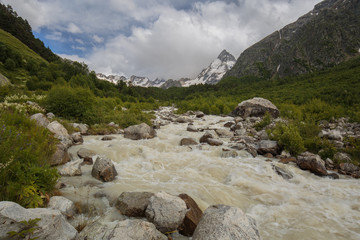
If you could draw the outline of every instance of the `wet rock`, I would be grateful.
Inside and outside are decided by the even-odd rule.
[[[72,126],[80,131],[80,133],[84,135],[85,134],[87,134],[88,129],[88,125],[79,123],[72,123]]]
[[[252,155],[254,157],[258,156],[257,155],[257,151],[255,147],[250,145],[247,145],[246,147],[246,151]]]
[[[181,234],[185,236],[190,237],[192,236],[198,224],[199,223],[203,213],[197,204],[189,195],[185,194],[180,194],[179,196],[185,203],[188,210],[186,214],[183,222],[178,229],[180,233]]]
[[[81,158],[91,158],[97,154],[93,151],[85,148],[80,148],[77,153],[77,155]]]
[[[209,132],[205,132],[205,133],[200,139],[200,143],[207,143],[209,138],[213,138],[213,135]]]
[[[76,160],[78,161],[69,162],[60,168],[58,171],[61,176],[81,176],[82,174],[81,168],[80,166],[82,162],[82,160]]]
[[[354,172],[356,172],[358,169],[358,167],[351,163],[340,163],[340,169],[347,174],[350,175]]]
[[[188,125],[187,130],[187,131],[192,132],[198,132],[198,130],[195,126],[191,125]]]
[[[328,178],[333,179],[339,179],[339,175],[336,173],[329,173],[327,176]]]
[[[349,154],[345,153],[337,152],[334,156],[335,163],[336,162],[351,162],[351,158]]]
[[[119,210],[121,214],[131,217],[145,217],[145,211],[149,203],[150,198],[154,195],[154,193],[146,192],[123,192],[118,198],[115,204],[115,207]]]
[[[76,213],[76,208],[74,202],[64,197],[60,196],[53,196],[52,198],[51,196],[48,206],[48,208],[59,210],[63,215],[67,217],[71,217],[75,215]]]
[[[50,165],[53,166],[61,165],[66,163],[70,161],[70,158],[68,153],[68,149],[62,144],[58,144],[56,147],[56,151],[55,152],[51,158],[50,161]]]
[[[197,111],[193,114],[195,114],[197,118],[201,118],[205,116],[205,114],[204,113],[200,111]]]
[[[182,223],[185,217],[186,211],[187,213],[187,208],[185,202],[180,198],[176,196],[171,195],[165,192],[159,192],[150,198],[149,204],[146,210],[146,218],[151,222],[153,222],[158,230],[164,233],[176,230]]]
[[[24,228],[24,224],[20,221],[27,221],[38,218],[41,219],[37,222],[37,226],[38,226],[31,237],[34,238],[43,239],[72,240],[76,238],[77,233],[76,229],[67,222],[65,218],[60,211],[51,209],[41,208],[26,209],[13,202],[3,201],[0,204],[0,239],[8,239],[7,231],[8,232],[12,231],[19,232]]]
[[[47,113],[46,115],[48,119],[52,119],[55,118],[55,115],[51,112]]]
[[[145,123],[142,123],[142,124],[131,126],[125,129],[124,130],[124,137],[130,139],[134,140],[147,139],[151,139],[155,137],[156,135],[156,133],[154,129],[149,126]]]
[[[228,130],[222,129],[216,129],[215,131],[219,137],[224,138],[230,138],[234,136],[234,133]]]
[[[174,120],[174,122],[181,123],[189,123],[193,122],[193,120],[187,117],[181,116],[183,117],[179,117]]]
[[[360,179],[360,171],[355,171],[357,172],[353,172],[351,175],[352,177],[356,179]]]
[[[72,139],[74,143],[78,144],[79,143],[83,143],[83,141],[84,141],[80,132],[74,132],[76,133],[72,133],[71,136]]]
[[[331,159],[327,158],[325,161],[325,165],[326,169],[334,169],[334,163]]]
[[[212,240],[227,239],[260,240],[260,235],[258,230],[256,224],[255,220],[248,216],[243,213],[241,209],[234,207],[223,205],[213,205],[206,209],[195,231],[192,240]]]
[[[299,155],[298,154],[297,160],[296,162],[299,167],[304,170],[308,170],[313,173],[320,176],[324,176],[328,175],[328,174],[325,167],[325,162],[321,159],[319,155],[313,154],[309,152],[305,152]]]
[[[92,157],[84,157],[83,159],[83,163],[87,165],[92,165],[93,164],[93,160]]]
[[[54,121],[50,123],[47,127],[49,130],[50,131],[55,134],[55,137],[62,136],[69,136],[68,132],[64,126],[58,122],[56,121]]]
[[[181,146],[197,145],[198,144],[195,139],[191,138],[183,138],[182,140],[181,138],[180,145]]]
[[[280,115],[279,111],[276,106],[269,101],[269,100],[262,98],[256,98],[255,96],[255,98],[244,101],[239,104],[232,113],[235,116],[239,116],[243,118],[254,117],[260,117],[264,116],[266,112],[268,112],[273,116],[271,117],[276,118]]]
[[[263,157],[268,158],[273,158],[274,157],[271,153],[267,153],[263,155],[265,156]]]
[[[233,158],[238,157],[238,153],[236,151],[230,150],[223,151],[225,150],[223,150],[221,154],[221,158]]]
[[[117,172],[114,165],[111,160],[105,157],[97,157],[97,158],[94,165],[93,166],[92,171],[91,173],[93,177],[104,182],[108,182],[114,180],[117,175]]]
[[[108,239],[111,240],[163,240],[167,240],[168,238],[156,229],[155,225],[151,223],[138,219],[129,219],[119,222],[110,234]]]
[[[290,172],[286,170],[275,165],[272,165],[272,167],[275,172],[286,180],[288,180],[292,178],[293,178],[293,174]]]
[[[114,139],[116,139],[116,137],[112,136],[104,136],[100,139],[103,141],[110,141]]]
[[[218,146],[223,145],[223,142],[221,140],[212,138],[208,138],[207,141],[208,144],[212,146]]]
[[[294,157],[283,157],[285,158],[281,158],[279,161],[280,163],[287,164],[291,162],[296,163],[296,158]]]
[[[278,145],[276,141],[266,140],[262,140],[261,142],[260,140],[257,151],[258,153],[263,155],[267,153],[271,153],[273,155],[277,155],[279,151],[279,149]]]
[[[50,123],[46,116],[45,115],[41,113],[39,113],[32,115],[30,118],[31,120],[35,120],[37,125],[46,128]]]

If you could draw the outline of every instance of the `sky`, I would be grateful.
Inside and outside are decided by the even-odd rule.
[[[144,76],[151,78],[178,79],[184,77],[194,78],[218,56],[224,48],[237,58],[247,48],[268,35],[290,23],[311,10],[321,0],[144,0],[0,0],[4,4],[10,4],[16,12],[30,23],[35,36],[39,38],[57,54],[63,57],[82,62],[88,63],[90,69],[99,73],[123,75],[129,78],[131,75]]]

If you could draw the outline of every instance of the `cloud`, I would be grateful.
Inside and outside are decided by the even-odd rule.
[[[166,0],[109,0],[105,2],[96,0],[0,0],[2,2],[12,5],[19,15],[27,19],[36,31],[47,33],[43,36],[50,46],[64,45],[64,41],[68,41],[68,48],[61,47],[61,53],[69,55],[79,54],[89,64],[90,68],[100,72],[125,74],[129,76],[133,74],[153,78],[159,77],[176,79],[182,77],[194,77],[215,58],[225,48],[237,57],[244,50],[267,35],[281,28],[312,9],[320,0],[187,0],[180,1]]]

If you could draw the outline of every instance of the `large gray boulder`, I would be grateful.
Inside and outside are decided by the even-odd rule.
[[[41,208],[26,209],[17,204],[13,202],[4,201],[0,203],[0,239],[9,239],[7,233],[11,231],[19,232],[24,229],[24,224],[20,222],[39,218],[36,229],[31,236],[31,238],[45,239],[68,240],[72,240],[76,238],[77,232],[75,228],[67,222],[65,218],[60,211],[51,209]]]
[[[47,128],[50,129],[48,130],[55,134],[55,137],[62,136],[68,136],[70,137],[67,130],[63,125],[56,121],[54,121],[49,124],[48,124]]]
[[[176,230],[182,223],[185,217],[186,211],[187,213],[187,208],[185,202],[180,198],[176,196],[171,195],[165,192],[161,191],[156,194],[150,198],[149,204],[146,210],[146,216],[149,221],[154,223],[158,230],[164,233]]]
[[[195,231],[192,240],[232,240],[236,239],[247,240],[260,240],[261,238],[254,219],[244,214],[240,208],[223,205],[213,205],[206,209]]]
[[[8,79],[8,78],[5,77],[5,76],[0,73],[0,87],[7,86],[7,85],[11,85],[11,83]]]
[[[74,216],[76,212],[76,208],[74,202],[64,197],[60,196],[53,196],[52,198],[51,196],[48,206],[48,208],[59,210],[64,216],[69,217],[70,217]]]
[[[81,134],[87,134],[88,129],[88,125],[79,123],[72,123],[72,126],[80,131]]]
[[[255,98],[244,101],[239,104],[232,113],[232,115],[239,116],[243,118],[254,117],[260,117],[264,116],[266,112],[269,112],[273,118],[277,118],[278,117],[280,113],[277,107],[268,100],[263,98],[255,97]]]
[[[70,157],[69,156],[67,147],[60,143],[58,144],[57,144],[55,153],[53,155],[50,160],[50,165],[53,166],[64,164],[70,161]]]
[[[154,195],[154,193],[146,192],[123,192],[118,198],[115,204],[116,208],[120,211],[121,214],[131,217],[145,217],[145,211],[149,203],[150,198]]]
[[[96,152],[93,151],[85,148],[81,148],[77,151],[77,155],[81,158],[91,158],[96,155]]]
[[[195,139],[191,138],[183,138],[182,140],[181,138],[180,145],[181,146],[197,145],[198,144]]]
[[[109,240],[141,240],[167,240],[168,238],[156,229],[155,225],[152,223],[148,222],[138,219],[127,219],[127,220],[119,222],[111,233],[110,232]]]
[[[324,176],[328,175],[327,171],[325,167],[325,163],[321,158],[320,156],[309,152],[305,152],[297,156],[297,158],[296,162],[299,167],[304,170],[308,170],[313,173],[320,176]]]
[[[142,124],[131,126],[125,129],[124,130],[124,137],[127,138],[134,140],[145,139],[150,139],[155,137],[156,135],[156,133],[154,129],[146,124],[147,123],[142,123]]]
[[[61,176],[81,176],[82,174],[81,168],[82,160],[75,160],[77,161],[72,161],[67,163],[59,168],[58,171]]]
[[[50,122],[47,118],[43,113],[37,113],[33,115],[29,118],[32,120],[36,121],[36,124],[39,126],[43,126],[41,127],[47,128],[47,127],[50,123]]]
[[[275,156],[279,153],[279,148],[277,142],[278,141],[265,140],[263,140],[259,142],[257,151],[258,153],[263,155],[267,153],[270,153]]]
[[[93,166],[92,171],[91,173],[93,177],[104,182],[108,182],[114,180],[115,178],[118,174],[116,170],[114,165],[111,160],[105,157],[99,156],[98,156]]]
[[[230,138],[234,136],[234,133],[228,130],[224,129],[216,129],[215,131],[220,138]]]

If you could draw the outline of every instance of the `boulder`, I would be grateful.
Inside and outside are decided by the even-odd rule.
[[[187,131],[192,132],[198,132],[198,130],[195,126],[191,125],[188,125],[187,130]]]
[[[224,129],[216,129],[215,131],[220,138],[230,138],[234,136],[234,133],[228,130]]]
[[[8,80],[9,79],[0,73],[0,87],[7,86],[7,85],[11,85],[11,82]]]
[[[84,141],[80,132],[74,132],[76,133],[72,133],[71,136],[72,139],[74,143],[79,144],[79,143],[83,143]]]
[[[286,180],[288,180],[292,178],[293,178],[293,177],[292,173],[286,170],[275,165],[272,165],[272,167],[275,172]]]
[[[224,127],[229,128],[231,128],[234,124],[235,126],[235,122],[227,122],[224,124]]]
[[[281,158],[279,161],[280,163],[287,164],[291,162],[296,163],[296,158],[294,157],[283,157],[285,158]]]
[[[90,165],[94,164],[93,163],[93,158],[91,157],[87,157],[83,158],[83,164]]]
[[[327,133],[327,137],[328,139],[342,141],[343,139],[343,137],[340,131],[335,129],[336,130],[332,130]]]
[[[239,239],[244,240],[260,240],[260,235],[258,230],[256,224],[255,220],[248,216],[243,213],[241,209],[234,207],[223,205],[213,205],[206,209],[195,231],[192,239],[195,240],[220,240],[218,239],[227,240]]]
[[[196,145],[198,144],[195,139],[191,138],[183,138],[182,140],[181,138],[180,145],[181,146]]]
[[[88,125],[79,123],[72,123],[72,126],[80,131],[80,133],[84,135],[85,134],[87,134],[88,129]]]
[[[150,139],[155,137],[156,135],[156,131],[145,123],[142,123],[142,124],[131,126],[125,129],[124,130],[124,137],[130,139],[134,140],[145,139]]]
[[[73,144],[73,138],[69,135],[60,135],[62,136],[57,136],[57,139],[59,139],[61,144],[62,144],[67,148],[71,147]]]
[[[267,140],[263,140],[259,142],[257,152],[262,155],[266,154],[267,153],[271,153],[271,154],[276,156],[278,154],[279,150],[279,149],[278,145],[276,141]]]
[[[75,228],[69,224],[59,210],[48,209],[44,208],[40,208],[26,209],[13,202],[3,201],[0,204],[0,239],[8,239],[7,233],[11,231],[19,232],[25,229],[26,226],[21,221],[28,221],[32,219],[40,219],[37,223],[37,227],[35,227],[35,230],[31,236],[32,238],[45,239],[68,240],[73,240],[77,236],[77,232]]]
[[[205,114],[204,113],[200,111],[197,111],[193,114],[195,114],[197,118],[201,118],[205,116]]]
[[[221,140],[212,138],[208,138],[210,139],[207,139],[207,143],[212,146],[218,146],[223,145],[223,142]]]
[[[119,210],[121,214],[131,217],[145,217],[145,211],[149,203],[150,198],[155,194],[148,192],[123,192],[118,198],[115,204],[115,207]]]
[[[116,170],[114,165],[111,160],[105,157],[100,157],[99,155],[96,160],[94,165],[93,166],[92,171],[91,173],[93,177],[104,182],[108,182],[114,180],[115,178],[118,174]]]
[[[308,170],[313,173],[320,176],[324,176],[328,175],[328,174],[325,167],[325,163],[320,157],[320,156],[309,152],[305,152],[297,156],[297,160],[296,162],[299,167],[304,170]]]
[[[173,231],[177,229],[182,223],[185,217],[186,211],[187,213],[187,208],[185,202],[180,198],[161,191],[156,194],[150,198],[149,204],[146,210],[146,218],[151,222],[155,224],[156,228],[160,231],[164,233]]]
[[[48,130],[55,134],[55,137],[62,136],[69,136],[68,132],[64,126],[58,122],[56,121],[54,121],[49,124],[48,124],[47,128],[50,129]]]
[[[351,162],[351,158],[349,154],[345,153],[337,152],[334,156],[335,163],[336,162],[340,163],[343,162]]]
[[[80,148],[77,153],[77,155],[81,158],[90,158],[96,155],[97,154],[93,151],[85,148]]]
[[[193,120],[187,117],[183,116],[179,117],[174,120],[174,122],[181,123],[192,123],[193,121]]]
[[[50,123],[50,122],[47,118],[43,113],[37,113],[35,114],[30,117],[31,120],[35,120],[37,125],[42,127],[47,128],[47,127]]]
[[[138,219],[127,219],[127,220],[119,222],[110,234],[108,238],[106,239],[113,240],[165,240],[169,239],[167,237],[157,230],[154,224]]]
[[[185,235],[183,236],[191,237],[193,234],[203,214],[201,210],[197,204],[189,195],[185,194],[180,194],[179,196],[183,201],[184,199],[187,209],[189,209],[186,214],[183,222],[179,227],[178,229],[180,234]]]
[[[277,118],[278,117],[280,113],[276,106],[269,101],[269,100],[262,98],[255,97],[255,98],[244,101],[239,104],[232,113],[232,115],[237,116],[239,116],[243,118],[254,117],[260,117],[264,116],[266,112],[269,112],[273,118]]]
[[[221,154],[221,158],[233,158],[238,157],[238,153],[236,151],[232,150],[224,150],[224,148]]]
[[[340,165],[340,169],[347,174],[350,175],[354,172],[358,171],[358,167],[351,163],[341,163]]]
[[[213,138],[213,135],[209,132],[205,132],[205,133],[200,139],[200,143],[207,143],[207,141],[209,138]]]
[[[65,165],[61,167],[58,171],[61,176],[81,176],[82,174],[81,168],[80,166],[82,162],[82,160],[76,160],[78,161],[74,161],[66,163]]]
[[[242,129],[244,129],[246,131],[244,128],[243,123],[241,122],[236,122],[235,124],[230,127],[230,130],[235,132],[236,131]]]
[[[60,196],[53,196],[52,198],[51,196],[48,206],[48,208],[59,210],[61,213],[67,217],[71,217],[75,215],[76,211],[76,208],[74,202],[64,197]]]
[[[46,115],[48,119],[52,119],[55,118],[55,115],[51,112],[47,113]]]
[[[64,145],[60,143],[61,144],[57,144],[55,153],[53,155],[50,160],[50,165],[52,166],[61,165],[66,163],[70,161],[70,156],[69,158],[68,150]]]
[[[110,141],[114,139],[116,139],[116,137],[112,136],[104,136],[100,139],[103,141]]]

